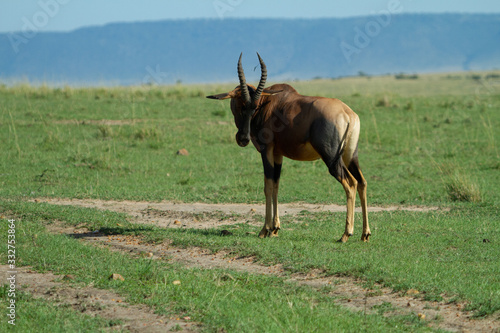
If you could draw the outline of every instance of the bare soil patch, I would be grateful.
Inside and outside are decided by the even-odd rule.
[[[135,218],[135,223],[153,224],[160,227],[180,228],[185,227],[201,229],[211,228],[245,222],[246,221],[262,227],[264,221],[255,222],[252,215],[265,215],[265,206],[261,204],[218,204],[196,203],[183,203],[163,201],[159,202],[101,200],[97,199],[72,199],[50,198],[35,199],[36,202],[44,202],[57,205],[68,205],[114,211],[127,214]],[[303,203],[288,203],[280,204],[280,215],[296,215],[303,211],[312,212],[346,212],[346,205],[327,205]],[[442,208],[436,207],[394,206],[386,207],[369,207],[369,212],[394,211],[402,210],[409,211],[423,212],[440,210]],[[220,213],[228,215],[235,214],[248,218],[244,221],[236,218],[232,219],[227,217],[223,219],[214,217],[214,213]],[[361,212],[359,206],[355,212]],[[202,215],[210,212],[209,216]]]
[[[198,332],[197,325],[182,318],[169,318],[155,314],[153,310],[143,305],[134,305],[127,303],[121,295],[108,290],[99,289],[89,286],[77,285],[71,282],[72,276],[55,275],[51,273],[38,273],[27,267],[17,267],[17,288],[21,291],[27,292],[35,298],[42,298],[50,301],[57,305],[69,305],[75,310],[91,316],[97,316],[108,319],[119,320],[121,324],[111,327],[112,330],[122,330],[134,332],[148,332],[152,333],[167,332],[173,329],[179,329],[178,332]],[[9,269],[8,265],[0,265],[0,274],[5,277]]]

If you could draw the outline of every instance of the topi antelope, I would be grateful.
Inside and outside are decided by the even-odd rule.
[[[311,161],[321,158],[327,166],[331,175],[341,183],[345,191],[347,199],[347,211],[345,232],[339,241],[346,242],[353,233],[355,198],[357,189],[361,201],[363,221],[362,241],[368,241],[371,234],[368,223],[366,181],[362,174],[358,161],[358,139],[360,131],[360,119],[346,104],[337,99],[318,97],[302,96],[294,88],[287,84],[276,84],[264,89],[267,77],[267,70],[264,62],[257,52],[261,69],[261,78],[257,88],[246,83],[240,55],[237,68],[240,83],[233,91],[206,97],[219,100],[231,99],[231,108],[237,128],[236,141],[243,148],[251,141],[261,154],[264,169],[266,206],[265,224],[258,237],[277,236],[280,226],[277,197],[283,156],[300,161]]]

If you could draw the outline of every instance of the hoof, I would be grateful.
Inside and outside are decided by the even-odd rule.
[[[342,237],[337,241],[343,243],[347,242],[347,241],[352,234],[348,234],[344,233]]]
[[[263,228],[259,234],[259,238],[274,237],[278,237],[278,234],[279,228],[278,228],[274,230],[269,230],[265,228]]]
[[[371,235],[371,233],[366,233],[368,234],[362,234],[361,239],[361,241],[365,242],[369,242],[369,238]]]
[[[269,236],[270,235],[270,231],[268,230],[264,227],[260,232],[259,234],[259,238],[264,238]]]

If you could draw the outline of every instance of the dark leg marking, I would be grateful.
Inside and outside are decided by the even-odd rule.
[[[364,184],[365,180],[361,173],[361,170],[359,165],[358,156],[358,151],[357,146],[349,165],[348,169],[349,171],[354,177],[358,182]]]
[[[275,173],[275,169],[268,160],[265,152],[264,150],[261,154],[264,170],[264,174],[266,179],[274,179]],[[280,167],[281,169],[281,164]]]
[[[279,181],[282,167],[282,164],[275,163],[274,167],[274,171],[273,178],[274,182],[278,182]]]
[[[268,160],[265,152],[262,152],[261,154],[264,170],[264,174],[266,179],[271,179],[275,182],[279,181],[282,167],[282,164],[274,163],[273,167],[270,162]]]

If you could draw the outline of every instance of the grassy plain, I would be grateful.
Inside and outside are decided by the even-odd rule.
[[[177,302],[163,311],[190,313],[209,330],[220,328],[235,331],[252,321],[249,331],[261,330],[269,321],[265,314],[277,307],[286,309],[286,299],[300,307],[272,320],[272,331],[309,331],[321,322],[316,331],[329,331],[333,324],[351,331],[376,331],[399,330],[401,323],[410,331],[428,329],[412,318],[357,317],[336,306],[321,292],[285,285],[281,279],[229,273],[237,279],[217,284],[217,275],[225,272],[194,271],[161,263],[150,264],[100,250],[44,231],[43,224],[56,220],[74,224],[84,223],[110,232],[140,234],[152,241],[170,239],[179,246],[201,246],[215,251],[223,249],[241,255],[252,255],[265,264],[282,263],[290,272],[320,269],[326,273],[359,277],[368,284],[380,283],[399,291],[416,289],[429,300],[449,297],[466,302],[478,317],[497,314],[500,307],[500,223],[500,130],[500,83],[482,73],[480,78],[471,74],[422,75],[416,80],[397,80],[393,77],[353,78],[292,83],[301,93],[341,98],[361,117],[360,163],[369,184],[369,205],[418,205],[448,207],[449,211],[427,212],[386,212],[370,214],[373,236],[369,245],[359,242],[360,217],[356,216],[355,237],[345,245],[333,243],[343,231],[343,214],[309,213],[283,219],[283,230],[279,239],[261,240],[246,233],[255,228],[243,223],[233,230],[234,237],[220,237],[218,231],[168,230],[127,224],[125,216],[96,210],[31,203],[26,199],[41,197],[87,198],[196,202],[263,202],[262,169],[259,155],[251,146],[243,150],[234,143],[235,130],[228,102],[207,101],[203,96],[231,89],[234,85],[98,88],[0,87],[0,215],[19,218],[20,265],[33,265],[35,269],[76,274],[82,283],[95,283],[103,288],[111,288],[128,295],[135,302],[147,303],[158,309],[164,308],[174,296]],[[330,177],[322,161],[307,163],[284,160],[280,197],[281,202],[345,203],[343,189]],[[141,292],[128,284],[119,286],[103,280],[108,267],[126,266],[132,281],[141,281]],[[173,270],[187,282],[189,292],[175,290],[160,282],[170,278]],[[234,316],[212,314],[206,304],[232,309],[239,303]],[[262,308],[252,309],[250,291],[263,297]],[[204,290],[226,296],[209,299]],[[188,149],[189,157],[175,154],[181,148]],[[36,248],[27,240],[38,234]],[[63,258],[53,249],[65,249]],[[5,263],[7,250],[2,250],[1,257]],[[144,293],[155,295],[149,299],[141,297]],[[2,224],[2,235],[6,235],[6,225]]]
[[[118,199],[199,201],[208,202],[262,202],[262,180],[260,158],[253,148],[242,149],[233,143],[235,130],[227,102],[216,102],[204,99],[204,95],[227,87],[190,88],[186,87],[152,88],[124,88],[54,89],[23,86],[0,89],[2,101],[0,112],[2,153],[0,196],[34,197],[38,196],[111,198]],[[499,203],[497,189],[500,151],[498,145],[498,95],[489,92],[499,86],[484,88],[488,83],[473,83],[485,94],[456,94],[420,96],[403,96],[392,93],[392,87],[406,86],[406,94],[410,94],[418,79],[406,82],[389,78],[363,78],[364,84],[372,86],[369,93],[360,89],[360,83],[352,83],[348,80],[311,82],[312,87],[321,86],[319,94],[340,97],[359,114],[362,121],[362,131],[360,139],[360,162],[369,182],[369,199],[372,204],[449,204],[448,185],[458,178],[475,185],[486,202]],[[343,189],[330,179],[322,162],[305,163],[286,160],[283,167],[281,201],[344,202]],[[456,84],[456,79],[430,80],[430,85],[422,78],[420,84],[434,92],[434,85]],[[182,148],[188,149],[190,157],[177,156],[176,152]],[[339,87],[356,92],[345,95],[335,94]],[[312,88],[303,90],[313,94]],[[464,77],[463,82],[471,85]]]

